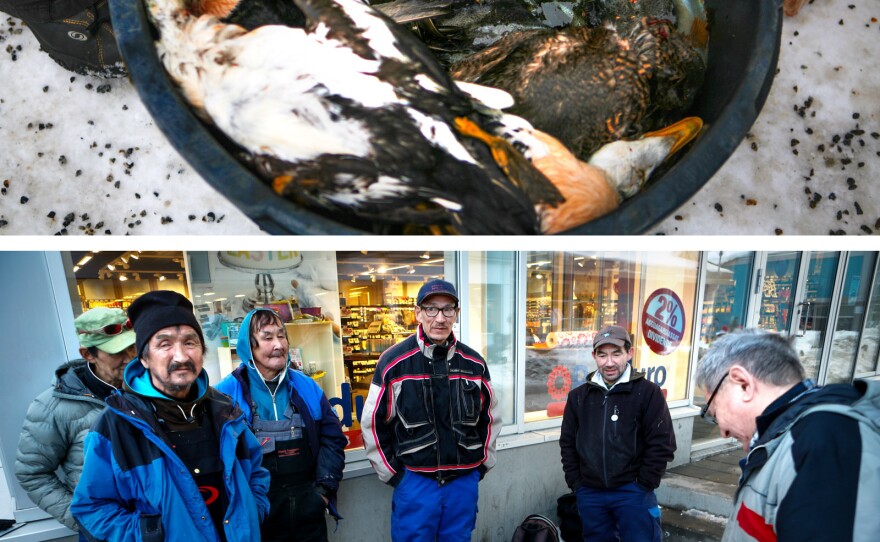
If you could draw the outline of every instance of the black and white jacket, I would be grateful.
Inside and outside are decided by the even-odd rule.
[[[495,441],[502,425],[498,404],[491,386],[487,364],[478,353],[451,336],[446,346],[432,344],[419,325],[417,333],[385,351],[380,358],[360,420],[367,456],[382,481],[394,486],[401,480],[406,469],[442,480],[451,479],[478,469],[482,475],[494,466],[496,459]]]

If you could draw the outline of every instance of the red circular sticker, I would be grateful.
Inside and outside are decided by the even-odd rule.
[[[685,318],[682,302],[675,292],[669,289],[662,288],[653,292],[646,301],[642,312],[642,335],[652,351],[661,355],[667,355],[675,351],[683,338],[685,326]]]
[[[560,401],[566,398],[571,388],[572,383],[570,371],[565,366],[556,365],[548,375],[547,384],[547,389],[550,396],[556,401]]]

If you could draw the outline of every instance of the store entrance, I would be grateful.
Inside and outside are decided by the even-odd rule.
[[[818,381],[821,363],[828,341],[835,285],[839,280],[840,252],[797,252],[793,251],[761,252],[719,252],[706,252],[704,263],[706,270],[704,289],[699,357],[703,355],[717,338],[742,327],[762,329],[791,336],[795,347],[805,368],[807,377]],[[694,421],[692,453],[699,454],[705,450],[716,450],[734,441],[722,438],[717,426],[695,416]],[[701,389],[694,387],[694,406],[702,407],[706,400]]]

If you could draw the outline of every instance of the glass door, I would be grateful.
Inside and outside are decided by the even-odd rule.
[[[828,335],[831,330],[830,325],[834,290],[838,277],[840,262],[840,252],[811,252],[806,254],[805,276],[796,297],[796,313],[791,334],[794,338],[794,345],[799,354],[808,378],[819,381],[820,363],[827,348]]]
[[[770,331],[786,333],[790,330],[795,303],[795,297],[801,265],[801,253],[786,251],[784,252],[772,252],[763,254],[763,264],[759,266],[758,277],[758,297],[755,309],[757,313],[756,327]]]
[[[852,381],[854,372],[868,304],[877,256],[876,252],[857,251],[848,253],[845,273],[840,294],[834,330],[824,377],[824,384],[847,383]]]
[[[702,305],[700,311],[700,338],[698,346],[698,359],[702,357],[714,341],[727,333],[743,327],[747,320],[752,278],[756,253],[752,252],[724,251],[705,252],[702,267],[704,271]],[[694,417],[693,442],[698,446],[704,446],[721,437],[718,426],[707,422],[699,417]],[[701,388],[694,387],[694,405],[701,408],[706,401]]]
[[[758,270],[758,281],[760,289],[756,288],[752,316],[755,327],[793,336],[793,345],[799,354],[808,378],[818,380],[820,363],[825,350],[835,282],[837,278],[840,259],[838,252],[800,252],[783,251],[763,253],[759,259]]]

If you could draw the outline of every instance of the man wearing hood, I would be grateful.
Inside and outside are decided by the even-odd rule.
[[[385,351],[379,359],[360,421],[367,456],[381,480],[395,488],[392,500],[391,537],[396,542],[436,541],[455,542],[470,541],[477,517],[478,483],[496,463],[495,441],[501,428],[501,419],[486,362],[477,352],[457,340],[452,329],[460,310],[457,292],[451,282],[435,279],[424,284],[418,292],[415,314],[419,324],[416,333]]]
[[[260,445],[247,427],[243,413],[229,398],[209,386],[207,374],[203,369],[204,340],[191,303],[184,296],[172,291],[150,291],[131,303],[129,314],[137,336],[137,357],[126,366],[123,377],[124,392],[109,396],[106,409],[96,421],[85,441],[85,465],[71,505],[72,514],[87,533],[99,540],[125,540],[162,541],[167,537],[175,540],[250,541],[259,539],[259,523],[268,511],[268,472],[262,467]]]
[[[261,527],[263,541],[327,541],[326,508],[337,520],[341,519],[336,510],[336,494],[343,475],[345,439],[338,418],[320,387],[313,379],[290,367],[289,343],[285,327],[279,315],[269,309],[257,309],[249,312],[241,323],[236,350],[242,363],[218,385],[217,389],[231,396],[236,404],[245,411],[248,422],[262,447],[264,466],[272,473],[269,492],[270,512]]]
[[[74,320],[82,358],[64,364],[55,371],[56,379],[54,385],[40,394],[29,407],[21,432],[15,465],[15,472],[19,482],[34,503],[70,529],[79,530],[69,509],[72,496],[83,466],[83,443],[90,427],[103,409],[105,399],[122,384],[122,369],[135,355],[135,334],[123,309],[99,307],[85,312]],[[64,476],[59,476],[59,466]]]

